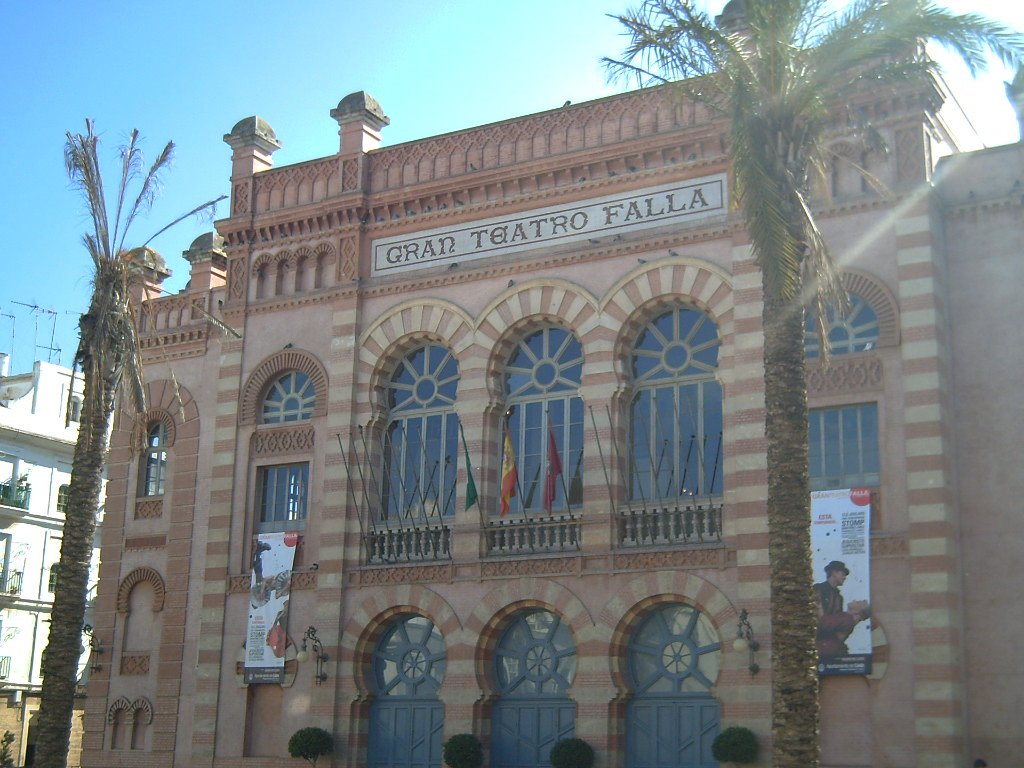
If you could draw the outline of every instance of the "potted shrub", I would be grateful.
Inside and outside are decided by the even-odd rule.
[[[295,732],[288,741],[288,753],[293,757],[302,758],[314,766],[320,757],[333,754],[334,748],[333,737],[331,733],[322,728],[316,727],[305,727]]]
[[[751,763],[756,761],[759,749],[759,745],[756,735],[748,728],[740,726],[732,726],[723,730],[714,740],[712,744],[712,755],[717,761],[738,764]]]
[[[478,738],[472,734],[465,733],[451,736],[443,745],[443,761],[451,768],[480,768],[483,763],[483,748]]]
[[[595,758],[595,753],[592,747],[585,740],[578,738],[567,738],[558,741],[551,749],[550,758],[553,768],[592,768]]]

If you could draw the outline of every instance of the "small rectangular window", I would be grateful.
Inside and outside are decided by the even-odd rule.
[[[876,487],[880,485],[880,465],[877,403],[855,405],[811,410],[809,414],[809,465],[812,490],[823,490],[858,487]]]
[[[59,576],[59,563],[55,563],[50,566],[48,580],[48,591],[51,593],[55,593]]]
[[[258,474],[258,532],[272,532],[304,528],[307,512],[309,477],[309,464],[305,462],[292,464],[264,466],[260,468]]]

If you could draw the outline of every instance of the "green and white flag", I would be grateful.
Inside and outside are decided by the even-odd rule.
[[[472,466],[469,455],[463,429],[460,421],[460,432],[463,442],[467,480],[465,498],[465,508],[467,512],[470,507],[478,501],[478,494],[472,470]]]

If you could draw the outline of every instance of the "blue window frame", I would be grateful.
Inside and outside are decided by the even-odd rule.
[[[880,328],[877,315],[871,305],[858,294],[849,294],[850,307],[848,312],[841,313],[830,307],[827,313],[827,332],[832,355],[842,355],[870,350],[876,347],[879,338]],[[804,346],[806,357],[812,359],[820,356],[820,343],[816,328],[816,314],[808,311],[805,322]]]
[[[454,515],[458,459],[458,419],[454,409],[459,380],[458,363],[449,350],[441,345],[425,344],[406,354],[390,379],[387,395],[390,419],[384,438],[384,462],[382,496],[382,515],[383,519],[426,518]]]
[[[277,532],[304,528],[307,514],[309,479],[309,463],[298,463],[266,466],[259,468],[259,511],[258,532]]]
[[[809,413],[809,468],[812,491],[862,487],[877,487],[880,483],[880,466],[878,420],[878,408],[876,402],[830,408],[812,409]]]
[[[583,494],[584,411],[582,399],[578,396],[583,364],[582,346],[573,332],[551,325],[519,339],[505,367],[506,400],[511,412],[508,421],[520,482],[510,506],[510,513],[538,514],[545,511],[544,490],[549,461],[549,429],[554,438],[563,473],[555,478],[555,493],[551,508],[553,513],[564,512],[582,504]]]
[[[722,390],[716,376],[720,344],[716,325],[706,314],[688,307],[678,306],[663,313],[649,322],[637,338],[632,355],[632,372],[635,389],[632,404],[629,467],[630,501],[682,501],[695,497],[721,496],[723,490],[722,441],[723,429]]]
[[[167,440],[166,429],[163,424],[158,422],[150,426],[147,433],[147,441],[143,459],[141,485],[141,496],[162,496],[164,492],[167,458],[166,444]]]
[[[316,403],[316,394],[315,387],[308,375],[300,371],[291,371],[276,379],[270,386],[264,398],[262,409],[262,422],[268,424],[284,423],[311,419]]]

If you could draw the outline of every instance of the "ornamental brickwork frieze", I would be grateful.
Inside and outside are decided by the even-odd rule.
[[[120,674],[125,675],[144,675],[149,673],[150,669],[150,654],[134,654],[132,655],[122,655],[120,662]]]
[[[135,519],[153,519],[161,517],[163,512],[163,498],[141,500],[136,502],[135,509]]]
[[[240,302],[245,300],[245,292],[248,281],[248,271],[246,268],[246,260],[244,256],[229,260],[228,265],[228,297],[230,302]]]
[[[359,586],[378,586],[430,582],[442,582],[451,580],[451,567],[447,565],[422,565],[418,566],[410,566],[366,569],[359,571]]]
[[[656,551],[622,554],[616,554],[614,558],[614,568],[618,571],[636,571],[659,570],[669,568],[722,568],[735,565],[736,559],[735,550],[719,547],[713,548],[687,549],[668,549]]]
[[[249,212],[249,180],[234,185],[232,193],[232,211],[233,215],[241,215]]]
[[[832,359],[827,367],[820,364],[809,364],[807,368],[808,395],[839,394],[881,389],[883,385],[883,367],[880,359],[873,357],[850,360]]]
[[[510,560],[500,560],[486,561],[481,564],[481,574],[483,578],[515,577],[541,575],[570,575],[578,573],[579,557],[564,557],[562,558],[548,558],[542,559],[526,558]]]
[[[313,449],[314,443],[314,428],[308,424],[303,426],[279,428],[260,430],[254,433],[251,440],[251,455],[258,457],[309,451]]]

